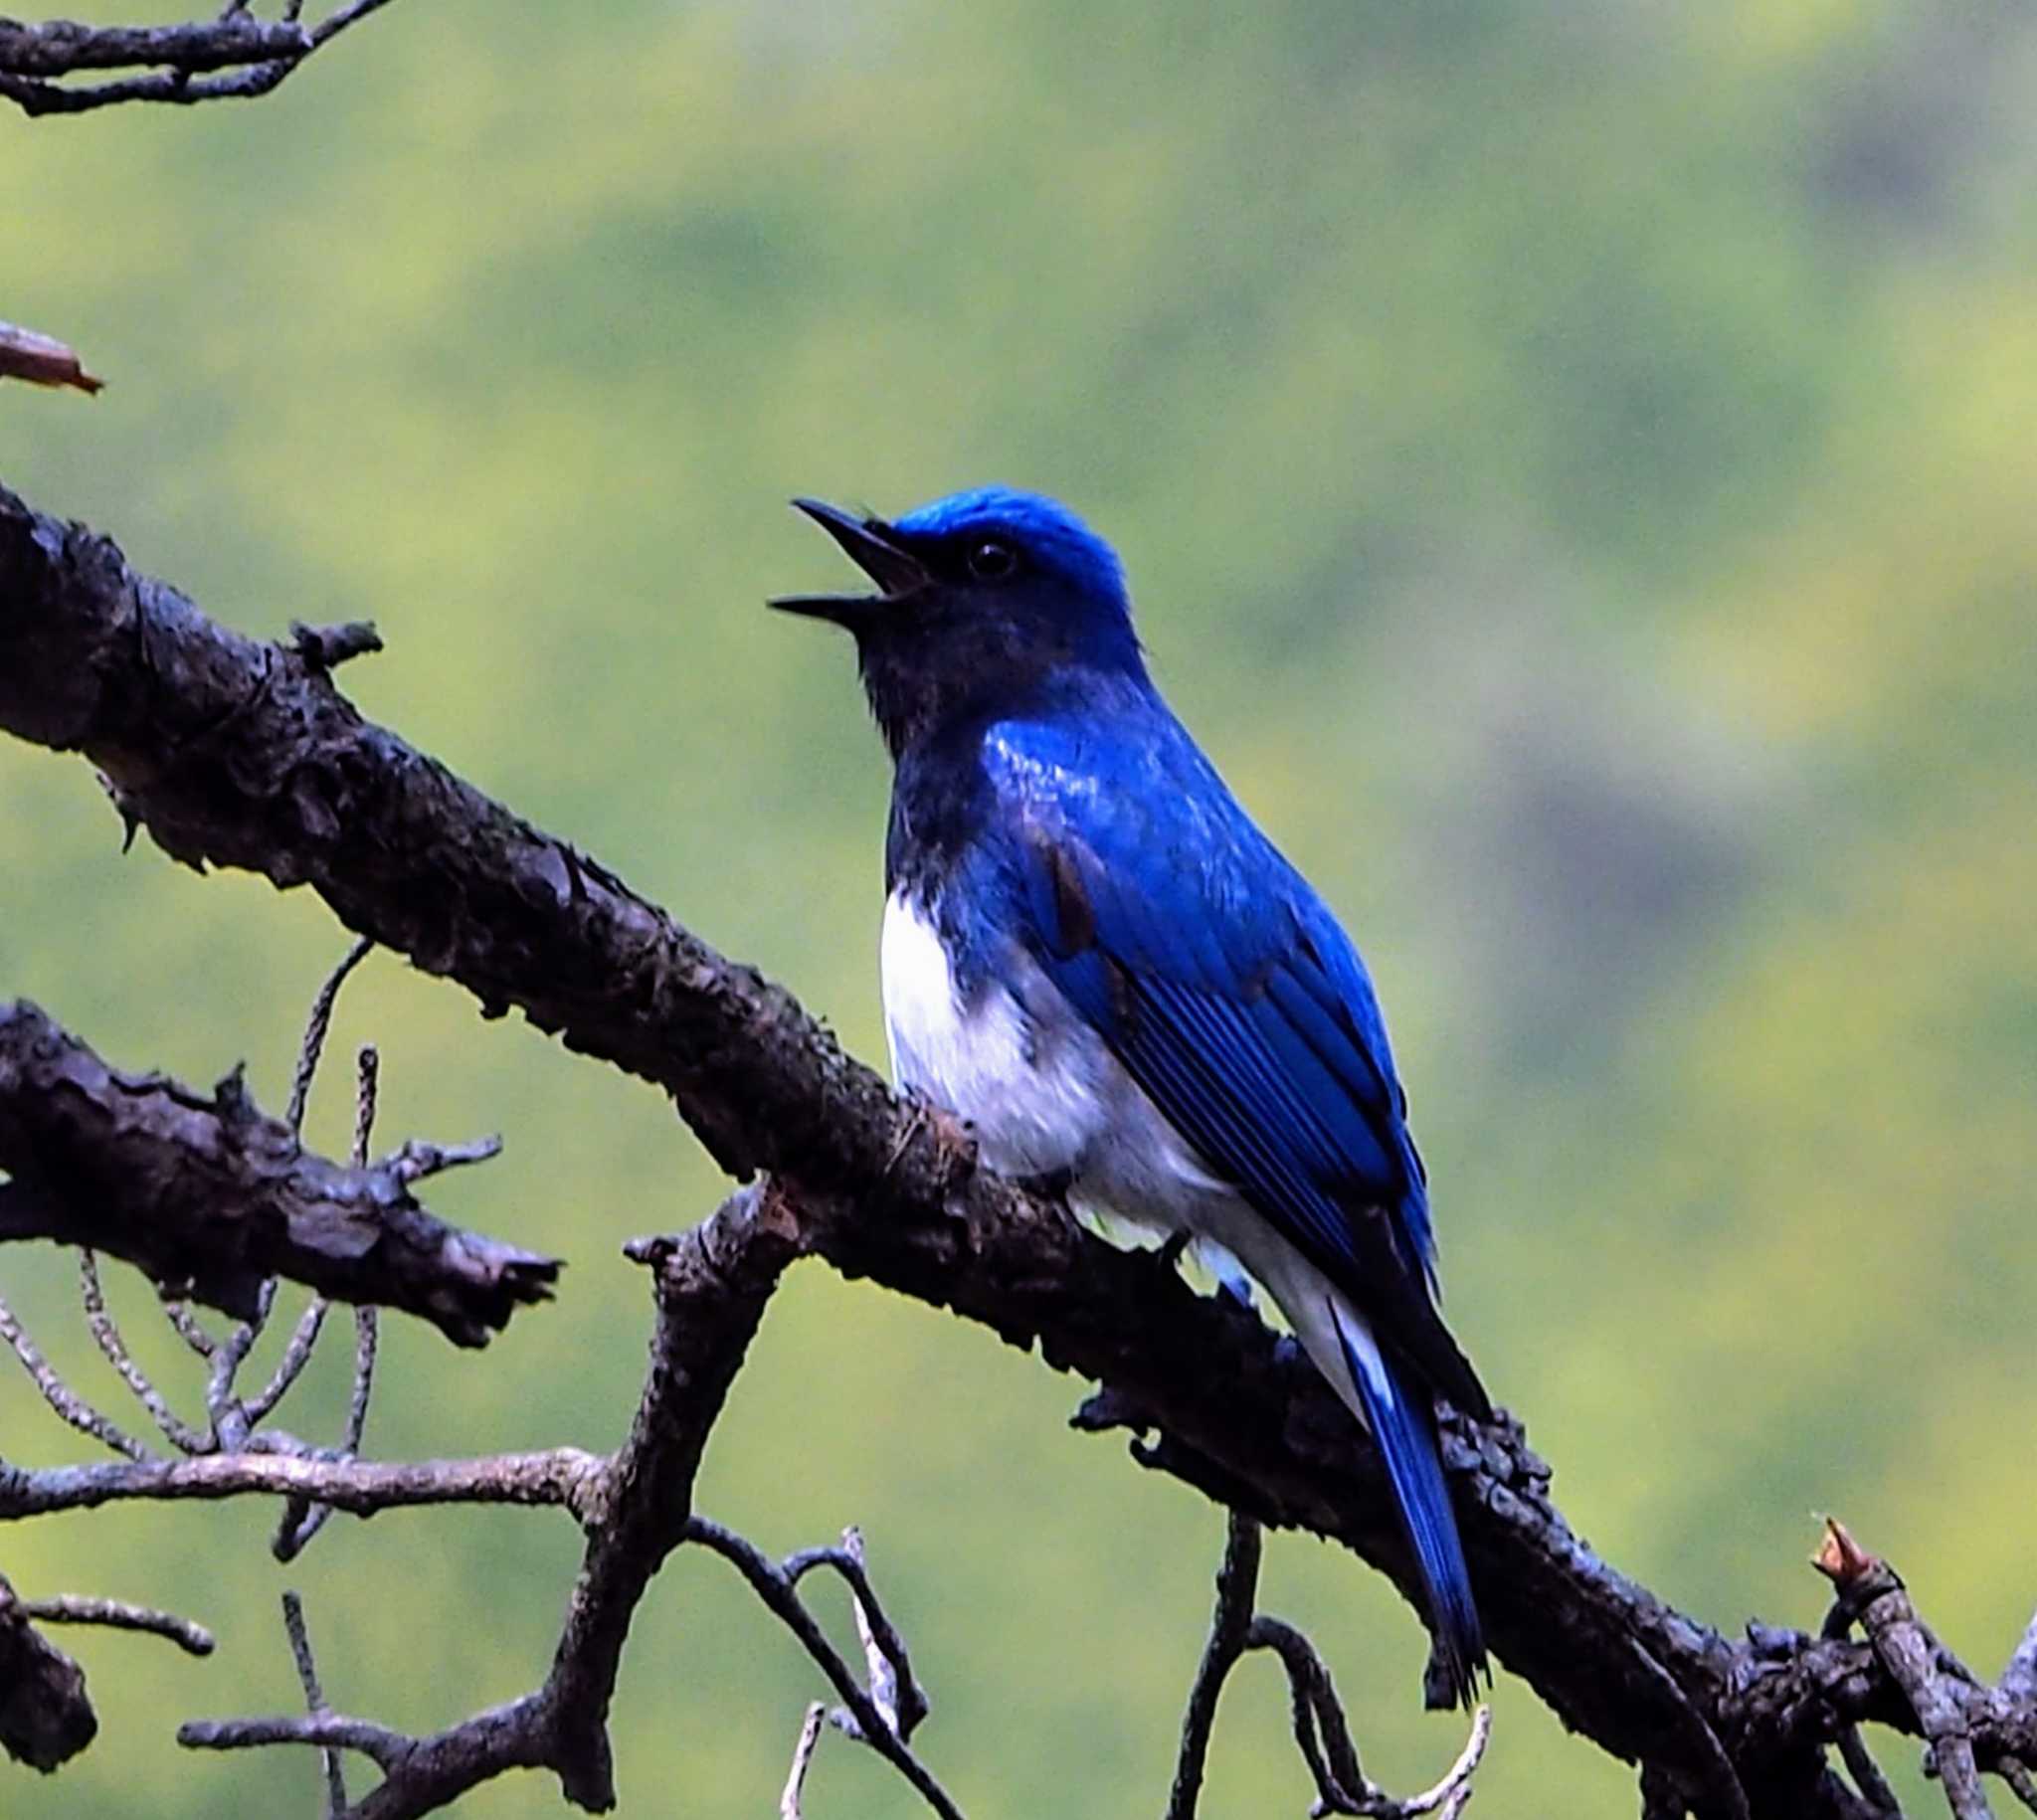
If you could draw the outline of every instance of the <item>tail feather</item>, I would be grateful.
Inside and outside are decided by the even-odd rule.
[[[1476,1677],[1490,1673],[1461,1542],[1442,1467],[1433,1404],[1425,1392],[1411,1390],[1362,1323],[1354,1320],[1331,1300],[1332,1317],[1366,1420],[1380,1448],[1425,1591],[1438,1662],[1445,1678],[1449,1703],[1469,1708],[1477,1696]]]

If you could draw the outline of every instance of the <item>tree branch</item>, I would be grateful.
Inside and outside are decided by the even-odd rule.
[[[782,990],[716,952],[571,845],[527,823],[355,710],[303,648],[256,641],[213,624],[170,588],[131,572],[108,540],[42,516],[0,488],[0,730],[93,759],[159,846],[185,863],[234,865],[318,892],[348,927],[466,987],[491,1016],[517,1006],[542,1030],[662,1087],[717,1160],[738,1176],[771,1169],[779,1185],[655,1254],[663,1298],[671,1269],[726,1276],[689,1243],[769,1276],[801,1251],[976,1322],[1102,1385],[1078,1425],[1136,1430],[1135,1456],[1256,1519],[1336,1538],[1415,1599],[1416,1580],[1374,1450],[1315,1372],[1231,1299],[1194,1296],[1167,1260],[1121,1252],[1081,1231],[1061,1208],[975,1168],[968,1147],[896,1100]],[[1732,1642],[1602,1563],[1567,1527],[1518,1422],[1447,1422],[1443,1442],[1490,1645],[1573,1729],[1649,1771],[1650,1799],[1717,1820],[1745,1811],[1760,1820],[1858,1820],[1866,1806],[1826,1762],[1825,1748],[1863,1720],[1920,1730],[1919,1718],[1869,1646],[1765,1630]],[[591,1544],[552,1679],[534,1700],[541,1714],[604,1712],[629,1611],[648,1574],[642,1557]],[[636,1440],[609,1487],[620,1522],[658,1558],[678,1538],[703,1428],[676,1397],[648,1397],[639,1422],[676,1423],[686,1442],[666,1457]],[[462,1787],[487,1727],[531,1750],[522,1704],[417,1746],[443,1787]],[[2029,1753],[2037,1710],[1990,1694],[1964,1726],[1980,1765]],[[606,1745],[576,1720],[566,1784],[592,1799],[607,1785]],[[111,1486],[218,1463],[84,1468]],[[754,1316],[768,1283],[692,1302]],[[693,1395],[718,1408],[725,1364],[707,1362]],[[379,1790],[361,1811],[422,1813],[409,1794],[376,1810]],[[331,1467],[332,1486],[377,1469]]]
[[[826,1671],[855,1722],[856,1734],[892,1762],[946,1820],[960,1820],[959,1812],[903,1741],[926,1703],[853,1547],[815,1549],[773,1564],[743,1539],[692,1515],[690,1494],[705,1443],[779,1276],[799,1252],[797,1228],[780,1196],[752,1187],[686,1235],[639,1241],[629,1254],[651,1269],[657,1316],[645,1387],[628,1441],[608,1460],[538,1456],[397,1468],[340,1467],[352,1506],[321,1487],[317,1496],[364,1513],[400,1502],[454,1502],[478,1488],[532,1482],[532,1502],[559,1502],[573,1511],[588,1540],[549,1674],[538,1691],[420,1739],[326,1710],[298,1615],[286,1621],[308,1710],[300,1716],[192,1722],[178,1732],[187,1747],[234,1748],[282,1743],[361,1751],[386,1772],[382,1784],[349,1811],[358,1820],[415,1820],[510,1767],[551,1767],[568,1801],[603,1812],[617,1799],[606,1722],[628,1630],[644,1592],[673,1547],[699,1542],[732,1560]],[[825,1564],[842,1574],[864,1613],[870,1650],[879,1651],[896,1678],[890,1706],[874,1672],[868,1690],[858,1684],[802,1605],[796,1586],[804,1573]],[[10,1514],[0,1478],[0,1518]]]
[[[410,1186],[435,1170],[474,1159],[474,1148],[407,1147],[371,1167],[344,1168],[301,1149],[289,1127],[259,1112],[233,1074],[210,1097],[161,1077],[120,1075],[31,1003],[0,1003],[0,1162],[14,1177],[0,1187],[0,1239],[47,1238],[109,1252],[139,1265],[171,1293],[188,1292],[243,1318],[256,1314],[263,1279],[280,1274],[346,1300],[385,1304],[425,1317],[458,1343],[478,1346],[520,1306],[546,1297],[558,1262],[440,1222],[417,1204]]]
[[[0,1583],[0,1748],[14,1759],[47,1774],[84,1749],[96,1734],[97,1723],[87,1693],[85,1675],[70,1657],[44,1640],[4,1580]]]
[[[186,23],[141,27],[94,27],[61,19],[35,24],[0,18],[0,96],[14,101],[29,115],[81,112],[129,100],[188,104],[208,99],[257,96],[273,91],[321,46],[385,4],[388,0],[346,0],[312,27],[301,22],[302,0],[286,0],[281,19],[266,20],[232,0],[218,17]],[[62,80],[86,72],[146,71],[98,84],[69,86]]]

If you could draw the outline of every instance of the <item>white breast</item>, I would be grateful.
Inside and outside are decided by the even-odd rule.
[[[1009,989],[989,981],[964,1001],[931,916],[901,893],[887,902],[880,949],[882,991],[895,1080],[971,1123],[987,1162],[1006,1173],[1028,1175],[1071,1169],[1095,1132],[1098,1115],[1090,1072],[1066,1043],[1053,1043]]]
[[[1199,1225],[1190,1204],[1213,1193],[1228,1197],[1050,980],[1021,952],[1003,957],[1002,981],[986,982],[964,1001],[931,915],[901,892],[887,902],[880,949],[882,991],[895,1080],[969,1122],[989,1165],[1008,1174],[1036,1175],[1073,1171],[1078,1197],[1163,1231]]]
[[[1069,1199],[1080,1211],[1110,1214],[1156,1233],[1190,1232],[1218,1277],[1232,1278],[1239,1263],[1271,1293],[1339,1396],[1365,1420],[1342,1350],[1348,1337],[1362,1366],[1391,1395],[1369,1329],[1344,1297],[1227,1184],[1214,1177],[1037,965],[1017,950],[1002,959],[1001,982],[987,982],[964,1001],[931,915],[901,892],[886,905],[880,948],[882,994],[895,1081],[969,1122],[986,1164],[1007,1174],[1029,1176],[1073,1172]]]

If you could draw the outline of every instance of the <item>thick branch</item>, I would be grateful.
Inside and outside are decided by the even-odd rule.
[[[783,1270],[797,1254],[794,1232],[776,1195],[752,1189],[729,1203],[742,1217],[717,1216],[679,1238],[645,1241],[631,1252],[653,1272],[656,1315],[648,1379],[628,1440],[603,1475],[588,1517],[589,1545],[541,1702],[555,1735],[553,1756],[568,1798],[597,1811],[614,1805],[613,1775],[605,1723],[635,1606],[669,1552],[682,1542],[691,1511],[693,1484],[707,1439]]]
[[[1107,1388],[1084,1409],[1084,1426],[1144,1430],[1138,1457],[1262,1520],[1337,1538],[1414,1596],[1415,1579],[1374,1452],[1315,1372],[1228,1298],[1200,1299],[1153,1257],[1121,1253],[1079,1231],[1063,1210],[972,1168],[966,1153],[896,1101],[783,991],[714,952],[607,870],[509,812],[358,713],[302,650],[256,641],[212,624],[170,588],[133,574],[103,537],[42,517],[0,490],[0,727],[56,749],[85,751],[110,778],[118,802],[177,859],[255,869],[282,887],[309,882],[349,927],[467,987],[490,1014],[515,1006],[566,1043],[662,1086],[720,1163],[737,1174],[772,1169],[789,1190],[725,1221],[793,1220],[787,1245],[973,1320]],[[1653,1783],[1700,1814],[1816,1820],[1859,1813],[1859,1801],[1826,1766],[1822,1747],[1863,1718],[1917,1729],[1917,1719],[1869,1650],[1843,1641],[1731,1642],[1605,1566],[1568,1529],[1518,1424],[1449,1424],[1445,1442],[1490,1644],[1568,1724],[1618,1756],[1650,1765]],[[642,1493],[648,1534],[665,1536],[683,1498],[655,1484]],[[2014,1732],[2001,1716],[1970,1730],[1983,1761]]]
[[[0,1577],[0,1748],[17,1761],[46,1772],[54,1770],[91,1743],[97,1729],[83,1673],[71,1658],[44,1640],[4,1579]]]
[[[208,1097],[160,1076],[122,1076],[31,1003],[0,1004],[0,1164],[13,1178],[0,1187],[0,1239],[46,1238],[113,1253],[140,1266],[171,1294],[189,1293],[244,1318],[254,1314],[262,1280],[279,1274],[348,1301],[389,1305],[429,1319],[460,1344],[479,1345],[522,1304],[545,1298],[557,1261],[442,1223],[419,1206],[409,1188],[423,1175],[475,1154],[409,1147],[374,1167],[346,1168],[302,1150],[286,1124],[261,1114],[233,1076]]]

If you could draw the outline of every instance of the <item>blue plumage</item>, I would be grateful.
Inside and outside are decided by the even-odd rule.
[[[845,624],[855,635],[866,691],[896,762],[883,959],[886,1013],[898,1075],[971,1121],[992,1164],[1023,1174],[1066,1173],[1073,1197],[1165,1231],[1182,1231],[1230,1253],[1275,1297],[1318,1366],[1375,1434],[1403,1517],[1450,1693],[1468,1700],[1485,1652],[1438,1452],[1433,1396],[1488,1415],[1486,1394],[1437,1314],[1428,1199],[1383,1018],[1365,966],[1329,909],[1251,820],[1160,696],[1145,670],[1117,558],[1063,506],[998,487],[940,500],[888,524],[800,501],[881,585],[872,598],[806,597],[777,604]]]

